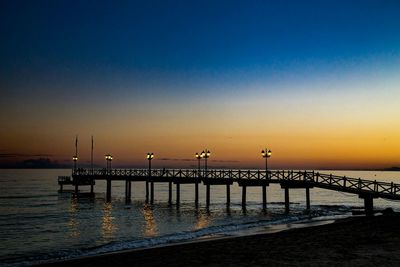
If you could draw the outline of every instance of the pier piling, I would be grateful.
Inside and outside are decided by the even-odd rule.
[[[245,209],[246,209],[246,186],[244,186],[246,185],[242,186],[242,208]]]
[[[168,185],[169,189],[168,204],[171,205],[172,203],[172,182],[169,182],[169,187]]]
[[[374,212],[373,205],[373,196],[369,195],[360,195],[359,197],[364,199],[364,204],[365,212],[366,216],[373,216]]]
[[[310,210],[310,188],[308,187],[306,187],[306,209],[309,210]]]
[[[179,207],[180,203],[180,183],[176,183],[176,204],[177,208]]]
[[[146,190],[146,203],[150,202],[149,201],[149,183],[146,179],[146,186],[145,184]]]
[[[107,180],[106,196],[106,201],[109,202],[111,201],[111,180],[109,177]]]
[[[131,181],[126,180],[125,183],[125,201],[126,203],[130,203],[131,201]]]
[[[226,193],[227,203],[226,203],[228,207],[230,204],[230,186],[228,183],[226,186]]]
[[[150,194],[151,192],[150,197],[150,204],[153,204],[154,202],[154,182],[152,182],[154,181],[150,182]]]
[[[210,184],[206,184],[206,208],[208,209],[210,205]]]
[[[284,188],[285,192],[285,213],[289,213],[289,188],[287,187]]]
[[[267,198],[266,185],[263,185],[262,188],[262,196],[263,206],[263,210],[265,211],[267,207]]]
[[[196,208],[198,207],[199,197],[199,188],[198,183],[195,183],[195,204]]]

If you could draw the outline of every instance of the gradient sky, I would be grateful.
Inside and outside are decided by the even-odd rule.
[[[80,164],[90,160],[90,135],[95,136],[95,162],[104,165],[103,154],[114,154],[113,166],[146,166],[145,154],[152,151],[156,155],[153,167],[195,167],[194,154],[207,147],[212,152],[210,166],[215,167],[264,167],[260,152],[266,146],[273,151],[269,166],[276,168],[378,168],[400,166],[400,1],[122,1],[1,1],[0,6],[0,124],[0,163],[43,157],[69,164],[74,153],[75,134],[79,134],[79,152]]]

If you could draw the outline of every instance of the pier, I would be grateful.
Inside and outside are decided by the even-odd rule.
[[[262,187],[262,201],[263,209],[267,209],[267,187],[271,184],[279,184],[284,191],[285,212],[289,212],[290,208],[290,190],[297,189],[305,189],[306,209],[310,210],[310,189],[315,187],[320,188],[355,194],[364,200],[365,211],[367,215],[373,215],[373,199],[378,198],[396,200],[400,200],[400,184],[381,182],[343,176],[339,176],[311,171],[271,170],[266,171],[258,170],[209,170],[187,169],[98,169],[97,170],[80,168],[73,171],[71,180],[64,176],[59,177],[60,192],[65,184],[72,184],[75,188],[75,193],[78,194],[80,186],[90,186],[90,193],[94,193],[95,180],[104,180],[107,182],[106,193],[106,201],[111,201],[112,189],[112,181],[125,181],[125,197],[128,204],[131,200],[132,182],[146,182],[146,202],[154,203],[154,183],[168,183],[169,187],[168,203],[172,205],[172,198],[173,184],[175,185],[176,193],[176,206],[179,207],[180,197],[180,184],[193,184],[195,193],[194,205],[198,206],[199,196],[198,188],[200,183],[206,187],[206,207],[209,208],[211,202],[210,195],[211,186],[226,186],[226,201],[228,206],[230,203],[230,187],[233,183],[237,183],[242,189],[242,208],[246,209],[246,191],[247,187]]]

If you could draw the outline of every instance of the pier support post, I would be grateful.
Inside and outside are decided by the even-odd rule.
[[[77,196],[79,191],[78,184],[75,184],[75,195]]]
[[[310,210],[310,188],[308,187],[306,187],[306,209],[309,210]]]
[[[198,207],[199,197],[199,188],[198,183],[195,183],[195,204],[196,208]]]
[[[131,187],[132,183],[130,180],[128,183],[128,192],[129,202],[131,202],[132,196],[132,185]]]
[[[289,213],[289,188],[287,187],[284,188],[285,192],[285,212],[288,213]]]
[[[131,200],[130,195],[130,184],[131,182],[127,180],[125,182],[125,201],[126,203],[130,203]]]
[[[94,181],[93,180],[90,186],[90,194],[93,195],[94,193],[94,183],[93,185]]]
[[[266,185],[263,185],[262,188],[262,196],[263,206],[263,210],[265,211],[267,207],[267,198]]]
[[[178,182],[176,185],[176,204],[177,208],[179,207],[180,203],[180,185]]]
[[[246,186],[242,186],[242,207],[245,211],[246,207]]]
[[[208,209],[210,205],[210,186],[208,183],[206,186],[206,208]]]
[[[169,182],[169,191],[168,204],[171,205],[172,203],[172,182]]]
[[[63,193],[63,184],[60,184],[60,188],[59,192],[62,193]]]
[[[149,182],[150,181],[146,180],[146,186],[145,184],[146,188],[146,203],[150,202],[149,201]]]
[[[228,207],[230,204],[230,186],[228,183],[226,186],[226,193],[227,203],[226,203]]]
[[[150,182],[150,187],[151,191],[149,192],[151,192],[150,199],[150,203],[153,204],[154,202],[154,182],[152,182],[154,181]]]
[[[364,199],[364,204],[366,216],[372,216],[374,215],[373,204],[373,197],[371,196],[359,196]]]
[[[111,201],[111,179],[107,179],[107,183],[106,194],[106,201],[109,202]]]

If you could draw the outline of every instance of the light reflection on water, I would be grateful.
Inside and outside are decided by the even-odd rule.
[[[193,228],[195,230],[197,230],[205,228],[210,225],[210,224],[212,220],[208,212],[201,211],[197,213],[196,220],[195,224]]]
[[[175,205],[168,206],[168,184],[158,184],[155,188],[155,202],[153,207],[144,203],[145,188],[143,182],[132,183],[132,204],[125,204],[124,198],[125,186],[123,182],[112,182],[112,203],[105,203],[105,184],[101,181],[97,182],[95,188],[96,195],[94,200],[82,198],[76,199],[69,193],[58,194],[57,176],[70,175],[70,170],[0,170],[0,263],[9,258],[65,252],[105,245],[109,243],[139,241],[146,239],[207,229],[217,226],[245,224],[262,220],[272,220],[284,216],[283,191],[278,185],[270,185],[267,190],[267,214],[262,213],[262,198],[261,189],[256,187],[247,187],[247,213],[243,213],[241,207],[241,189],[235,183],[231,188],[231,204],[229,209],[226,208],[226,192],[224,186],[213,186],[211,192],[211,204],[209,212],[205,208],[205,188],[199,185],[199,206],[196,210],[194,203],[194,189],[192,185],[181,185],[181,203],[179,211]],[[350,207],[363,207],[363,200],[356,195],[315,188],[311,190],[311,210],[317,214],[328,212],[348,212]],[[400,183],[400,172],[324,171],[322,172],[381,181]],[[291,215],[303,214],[305,206],[305,189],[290,190]],[[400,203],[376,198],[373,205],[378,209],[391,207],[400,212]],[[83,187],[82,191],[89,191],[90,187]]]
[[[77,218],[78,206],[78,202],[76,198],[72,198],[71,200],[70,209],[69,207],[70,218],[68,224],[70,231],[70,236],[72,237],[76,237],[80,236],[79,226],[79,222]]]
[[[144,223],[144,236],[147,237],[152,237],[157,235],[158,233],[157,225],[156,221],[154,217],[153,210],[151,206],[147,204],[145,204],[141,211],[143,213],[145,225]]]
[[[109,203],[105,202],[103,207],[102,226],[102,236],[106,239],[112,240],[114,236],[114,232],[116,231],[116,227],[114,223],[115,217],[113,217],[112,212],[113,207],[111,203]]]

